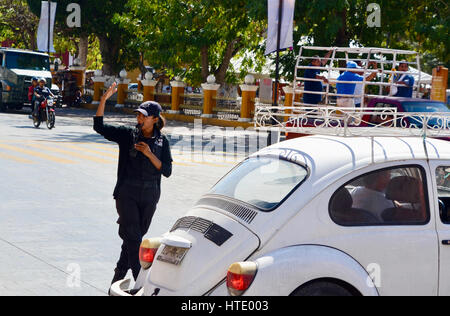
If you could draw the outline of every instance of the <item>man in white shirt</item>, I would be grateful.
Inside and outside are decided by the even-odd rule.
[[[365,210],[370,212],[378,218],[382,222],[384,221],[381,216],[384,210],[395,207],[394,202],[386,198],[385,192],[391,179],[391,173],[388,171],[384,171],[365,176],[363,179],[364,186],[356,187],[351,193],[353,200],[353,208]]]

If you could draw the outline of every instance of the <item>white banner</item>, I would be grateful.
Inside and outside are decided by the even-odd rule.
[[[283,4],[282,5],[281,33],[280,40],[280,50],[282,50],[293,47],[293,28],[295,5],[295,0],[281,0]],[[266,48],[266,55],[270,54],[277,51],[277,46],[279,19],[279,10],[280,0],[268,0],[268,32]]]
[[[40,22],[38,27],[37,40],[38,51],[44,52],[48,52],[49,23],[50,25],[50,52],[55,52],[53,44],[53,36],[55,19],[57,4],[56,2],[51,2],[51,7],[50,5],[51,10],[50,15],[51,19],[49,19],[49,1],[42,1]]]

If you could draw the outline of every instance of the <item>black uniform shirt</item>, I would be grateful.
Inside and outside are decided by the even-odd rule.
[[[126,170],[126,179],[132,180],[153,181],[155,177],[160,176],[162,172],[157,170],[149,158],[142,153],[134,149],[130,149],[130,158]],[[145,138],[141,133],[139,136],[136,143],[143,142],[149,145],[151,151],[158,159],[162,161],[164,160],[163,153],[164,140],[162,136],[158,130],[155,130],[154,136],[150,138]],[[167,168],[167,164],[162,166]]]
[[[136,180],[142,180],[142,177],[149,178],[155,176],[160,180],[162,175],[168,178],[172,173],[172,158],[168,139],[157,130],[153,138],[146,140],[152,151],[162,163],[162,168],[159,172],[150,161],[150,160],[138,152],[135,159],[131,153],[134,147],[135,141],[135,129],[122,126],[118,127],[104,124],[103,117],[94,117],[94,130],[108,140],[118,143],[119,147],[119,155],[118,178],[113,197],[117,198],[118,192],[120,187],[129,177],[127,173],[135,174],[139,173],[142,175]],[[140,170],[145,170],[142,174]]]

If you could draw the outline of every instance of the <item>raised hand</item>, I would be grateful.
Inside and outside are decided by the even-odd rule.
[[[100,103],[99,107],[98,107],[96,115],[97,117],[101,117],[104,116],[106,101],[113,95],[117,92],[117,84],[118,83],[114,82],[105,93],[102,97]]]
[[[105,93],[102,98],[103,99],[106,101],[107,100],[113,96],[117,91],[118,90],[116,81],[114,82]]]

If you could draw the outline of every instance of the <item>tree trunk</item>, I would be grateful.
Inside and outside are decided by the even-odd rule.
[[[335,42],[335,46],[340,47],[348,47],[350,43],[350,40],[349,35],[347,29],[347,12],[344,8],[344,10],[338,13],[338,14],[341,18],[342,25],[341,26],[338,32],[337,37]]]
[[[86,67],[87,65],[88,49],[89,43],[89,37],[86,35],[82,35],[80,38],[80,40],[78,46],[78,57],[80,60],[81,65],[82,67]]]
[[[109,76],[118,75],[120,66],[118,63],[119,52],[120,48],[120,42],[112,40],[106,36],[98,36],[100,45],[100,49],[102,58],[103,66],[103,74]]]
[[[235,49],[238,40],[233,40],[227,44],[227,47],[223,57],[222,63],[215,73],[216,77],[216,80],[218,84],[224,84],[225,82],[227,72],[231,62],[231,60],[235,55],[239,51]]]
[[[203,82],[206,82],[209,75],[210,74],[209,69],[209,48],[206,46],[201,48],[201,74]]]
[[[147,73],[147,69],[145,65],[144,53],[140,53],[139,62],[139,67],[141,74],[139,78],[141,79],[145,79],[145,74]]]

